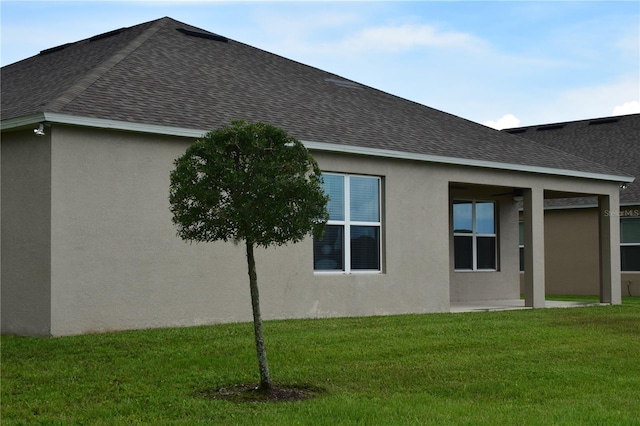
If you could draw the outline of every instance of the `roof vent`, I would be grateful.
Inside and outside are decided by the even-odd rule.
[[[538,131],[543,131],[560,129],[564,127],[566,125],[562,124],[550,124],[552,125],[547,125],[538,127],[537,130]]]
[[[185,28],[177,28],[177,32],[178,31],[188,36],[212,40],[226,43],[228,42],[228,38],[213,33],[190,30]]]
[[[605,124],[614,123],[619,121],[619,118],[615,118],[611,117],[609,118],[605,118],[592,120],[587,124],[592,125],[596,125]]]
[[[510,129],[504,130],[508,133],[513,134],[517,134],[526,132],[528,130],[525,128],[517,128],[515,129]]]
[[[122,28],[115,30],[111,31],[101,34],[92,37],[88,40],[91,42],[110,37],[118,34],[125,30],[127,28]]]
[[[363,87],[359,84],[355,82],[347,80],[336,79],[332,78],[325,78],[324,81],[332,83],[340,87],[350,88],[353,89],[362,89]]]
[[[122,28],[94,36],[88,39],[90,43],[91,42],[110,37],[118,34],[127,29],[126,26]],[[76,43],[72,42],[58,46],[40,51],[38,55],[44,55],[57,52],[62,50],[71,45]]]

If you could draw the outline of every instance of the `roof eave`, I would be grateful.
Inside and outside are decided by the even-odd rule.
[[[318,142],[302,141],[309,150],[325,151],[391,158],[435,163],[497,169],[512,171],[525,172],[584,178],[612,181],[620,183],[632,183],[636,178],[619,175],[613,175],[562,169],[506,163],[451,157],[406,152],[364,147],[344,145],[330,144]]]
[[[302,140],[302,142],[309,150],[388,158],[454,165],[497,169],[502,170],[601,180],[623,183],[630,183],[634,181],[634,177],[587,172],[499,162],[424,154],[382,149]],[[193,138],[198,138],[204,135],[208,130],[186,128],[139,123],[55,113],[45,112],[6,120],[0,121],[0,130],[7,130],[44,122],[108,129]]]
[[[98,118],[55,113],[46,112],[0,121],[0,128],[2,131],[26,126],[43,122],[98,128],[138,132],[174,136],[198,138],[204,135],[207,131],[205,130],[193,129],[170,126],[165,126]]]

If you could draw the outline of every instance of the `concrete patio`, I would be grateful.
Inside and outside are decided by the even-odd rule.
[[[469,302],[452,302],[450,308],[450,313],[493,311],[509,310],[528,309],[533,309],[530,307],[526,307],[524,299],[514,299],[512,300],[471,301]],[[565,301],[549,300],[545,300],[545,308],[566,308],[573,307],[596,306],[601,306],[608,305],[607,303],[591,302]]]

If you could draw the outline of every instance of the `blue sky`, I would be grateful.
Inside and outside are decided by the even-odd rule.
[[[634,1],[469,1],[410,1],[299,2],[133,1],[0,1],[2,66],[33,56],[41,50],[166,16],[303,63],[326,70],[407,99],[494,127],[509,127],[594,118],[640,111],[640,2]]]

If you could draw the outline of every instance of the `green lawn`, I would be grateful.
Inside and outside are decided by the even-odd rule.
[[[640,425],[640,298],[624,298],[624,305],[575,308],[313,320],[270,321],[265,323],[266,342],[274,381],[285,384],[309,385],[325,390],[317,398],[298,402],[260,403],[236,403],[202,397],[203,391],[226,385],[258,381],[251,323],[127,332],[57,338],[1,337],[1,424],[222,424],[325,425],[348,424],[376,425],[399,424],[521,424]]]

